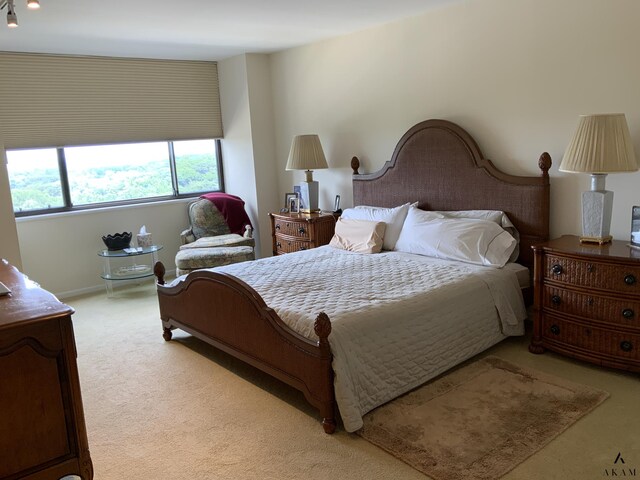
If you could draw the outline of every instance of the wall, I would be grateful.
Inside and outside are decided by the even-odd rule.
[[[455,121],[476,138],[484,154],[508,174],[538,175],[537,158],[545,150],[553,157],[551,234],[580,233],[580,192],[589,188],[588,175],[558,173],[559,162],[576,126],[579,114],[625,112],[637,154],[640,159],[640,62],[636,61],[640,35],[636,20],[640,17],[640,2],[633,0],[471,0],[415,17],[365,31],[274,54],[271,58],[274,112],[276,120],[276,154],[280,196],[302,179],[302,172],[289,173],[284,168],[292,135],[304,133],[319,133],[331,168],[314,173],[321,189],[320,208],[332,209],[334,195],[341,194],[344,208],[352,202],[349,162],[353,155],[360,156],[365,173],[378,169],[390,158],[398,138],[415,123],[432,117]],[[629,238],[631,205],[640,205],[640,173],[608,175],[607,188],[615,192],[612,233],[616,238]]]
[[[188,226],[187,205],[189,199],[75,212],[70,214],[59,214],[17,219],[17,227],[23,263],[23,271],[44,288],[63,298],[73,295],[104,289],[104,283],[100,277],[103,268],[102,259],[96,254],[105,247],[101,239],[105,234],[127,231],[137,233],[143,224],[151,234],[154,242],[165,247],[159,253],[159,260],[163,262],[168,272],[173,273],[175,269],[174,258],[180,244],[180,232]]]
[[[248,54],[247,59],[247,78],[251,119],[252,140],[256,181],[256,191],[260,225],[261,252],[263,257],[272,255],[273,248],[271,226],[268,213],[278,211],[284,203],[284,195],[278,195],[278,175],[275,145],[275,123],[273,115],[272,90],[270,75],[269,56],[262,54]]]
[[[101,278],[102,260],[96,253],[104,247],[100,236],[110,233],[129,231],[137,232],[143,223],[153,235],[154,242],[165,247],[158,255],[170,273],[175,269],[174,258],[180,243],[179,234],[188,224],[186,205],[190,199],[42,216],[14,219],[3,149],[2,158],[0,173],[0,255],[21,268],[30,277],[61,298],[104,289],[104,284]],[[226,191],[240,196],[245,199],[247,210],[256,229],[257,253],[271,256],[271,240],[268,213],[278,206],[277,177],[273,168],[275,152],[268,57],[264,55],[243,55],[220,63],[220,88],[223,105],[223,122],[225,126],[225,139],[223,143],[223,156]],[[247,70],[252,73],[248,80]]]
[[[256,252],[260,251],[260,236],[259,213],[257,207],[256,182],[251,133],[251,122],[250,118],[246,60],[245,56],[241,55],[224,60],[218,63],[219,84],[224,132],[224,140],[222,144],[222,156],[226,191],[241,197],[245,202],[245,208],[255,229],[254,235],[256,239]]]
[[[552,169],[552,234],[580,233],[580,192],[589,188],[588,175],[563,174],[556,170],[581,113],[625,112],[638,157],[640,153],[640,63],[635,60],[640,33],[635,21],[640,17],[640,2],[633,0],[471,0],[419,16],[346,36],[270,55],[243,55],[218,62],[225,137],[223,151],[227,191],[242,196],[257,231],[258,251],[264,256],[270,255],[271,243],[267,212],[277,210],[285,193],[304,178],[302,172],[284,171],[292,136],[299,134],[319,133],[331,169],[314,172],[321,188],[320,207],[331,210],[336,193],[342,196],[343,207],[352,204],[350,157],[360,155],[364,172],[378,169],[389,159],[399,137],[415,123],[428,118],[443,118],[459,123],[477,139],[484,154],[500,168],[511,174],[537,175],[537,159],[542,151],[550,151],[555,163]],[[0,254],[19,264],[29,276],[60,296],[103,288],[97,251],[102,248],[101,234],[137,229],[145,223],[157,242],[166,246],[159,257],[170,269],[179,244],[178,234],[187,224],[185,201],[181,201],[19,220],[17,225],[18,249],[4,162],[0,162]],[[620,239],[628,239],[631,205],[640,205],[640,173],[610,175],[606,186],[615,192],[612,234]]]
[[[270,222],[267,214],[278,207],[277,173],[274,167],[275,163],[274,129],[272,113],[271,92],[268,57],[262,54],[238,55],[218,63],[222,113],[224,129],[223,156],[226,190],[243,198],[255,229],[257,256],[271,256],[272,248]]]
[[[6,167],[7,163],[5,155],[4,146],[0,143],[0,232],[0,259],[5,259],[18,268],[22,269],[22,264],[16,226],[14,219],[13,207],[9,184],[8,172]]]

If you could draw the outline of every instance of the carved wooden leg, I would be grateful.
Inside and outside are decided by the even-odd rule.
[[[545,352],[546,350],[543,346],[539,344],[534,340],[533,339],[528,348],[531,353],[536,354],[541,354]]]
[[[160,286],[165,284],[164,276],[166,272],[166,270],[164,266],[161,261],[160,263],[159,261],[155,263],[154,268],[154,273],[157,278],[157,282]]]
[[[336,428],[335,411],[335,406],[333,401],[320,405],[320,415],[323,417],[322,424],[325,433],[330,434],[334,433]]]
[[[169,341],[172,339],[172,333],[171,328],[167,327],[163,327],[163,336],[164,340],[168,342]]]
[[[82,453],[84,458],[82,462],[82,472],[81,474],[82,480],[92,480],[94,477],[94,472],[92,463],[89,452],[90,451],[86,450]]]
[[[336,422],[334,418],[323,418],[322,424],[324,429],[325,433],[330,434],[334,433],[336,428]]]
[[[322,424],[325,433],[330,434],[334,433],[336,427],[335,414],[335,399],[333,387],[333,371],[331,366],[332,356],[328,339],[332,329],[330,318],[322,311],[317,317],[314,324],[314,331],[319,338],[318,345],[321,351],[323,363],[320,372],[322,372],[326,382],[322,387],[319,397],[323,399],[319,406],[320,413],[323,418]]]

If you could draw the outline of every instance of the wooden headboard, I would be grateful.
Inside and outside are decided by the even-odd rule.
[[[543,174],[538,177],[530,177],[509,175],[497,169],[490,160],[484,158],[475,140],[463,129],[454,123],[443,120],[427,120],[416,125],[407,131],[399,141],[390,160],[378,172],[364,175],[358,173],[359,161],[356,157],[352,160],[354,205],[372,205],[386,207],[393,207],[409,202],[419,202],[419,207],[426,210],[459,210],[482,209],[504,211],[520,233],[520,253],[518,262],[531,268],[533,263],[532,245],[549,239],[549,226],[550,189],[548,171],[551,165],[551,157],[544,152],[537,163]]]

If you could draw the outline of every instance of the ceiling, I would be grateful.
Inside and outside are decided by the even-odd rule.
[[[34,52],[43,53],[204,60],[217,60],[244,53],[269,53],[349,33],[423,13],[433,8],[462,0],[207,0],[159,0],[143,2],[116,0],[41,0],[41,9],[33,11],[26,8],[26,0],[15,0],[15,7],[20,27],[11,29],[6,26],[6,9],[2,10],[0,25],[0,51]]]

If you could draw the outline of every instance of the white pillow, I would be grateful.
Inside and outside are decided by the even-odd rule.
[[[423,211],[416,208],[411,208],[408,213],[402,230],[396,245],[395,251],[411,253],[446,259],[457,260],[479,265],[502,267],[506,264],[517,245],[516,240],[496,223],[488,220],[460,218],[443,218],[442,213]]]
[[[382,248],[386,224],[383,222],[375,222],[364,220],[347,219],[339,218],[336,223],[334,236],[332,238],[329,245],[333,247],[359,253],[379,253]]]
[[[367,205],[359,205],[352,208],[361,209],[384,210],[388,208],[388,207],[371,206]],[[419,206],[419,202],[409,203],[410,208],[412,206],[417,208]]]
[[[518,231],[508,217],[503,211],[491,210],[465,210],[461,211],[436,211],[448,218],[465,218],[480,219],[492,221],[499,225],[510,234],[514,237],[518,246],[520,241],[520,236]],[[508,262],[514,262],[517,260],[519,253],[519,248],[515,248]]]
[[[402,229],[410,204],[408,203],[397,207],[391,208],[370,207],[364,206],[356,208],[349,208],[344,210],[341,215],[341,218],[346,219],[365,220],[377,222],[384,222],[386,225],[386,230],[384,235],[383,250],[393,250]]]

